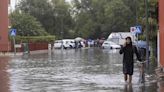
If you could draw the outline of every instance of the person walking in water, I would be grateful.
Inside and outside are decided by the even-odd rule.
[[[134,65],[134,52],[136,55],[138,60],[141,61],[140,56],[136,47],[137,46],[133,46],[132,43],[131,37],[126,37],[126,39],[124,40],[126,40],[124,44],[120,50],[119,53],[122,54],[123,54],[123,70],[124,78],[125,82],[127,82],[131,84],[132,80],[133,71]]]

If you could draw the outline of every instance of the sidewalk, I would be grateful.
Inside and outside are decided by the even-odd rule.
[[[160,80],[164,80],[164,66],[163,68],[159,67],[155,70],[157,77],[157,79]]]
[[[37,50],[35,51],[30,51],[30,54],[37,54],[44,53],[48,53],[48,50]],[[0,52],[0,56],[12,56],[10,57],[14,56],[14,52],[5,52],[7,53]],[[23,55],[23,52],[16,52],[16,56],[20,56]]]

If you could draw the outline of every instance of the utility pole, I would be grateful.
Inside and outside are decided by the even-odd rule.
[[[148,0],[145,0],[145,4],[146,8],[145,7],[146,19],[146,40],[147,44],[146,49],[146,57],[148,68],[149,66],[149,61],[150,63],[149,56],[149,31],[148,33],[149,29],[148,18]]]
[[[138,7],[138,0],[135,0],[135,9],[136,13],[135,18],[136,16],[136,26],[138,26],[138,11],[137,13]],[[138,41],[139,35],[138,33],[136,35],[137,39],[136,40],[138,45]]]
[[[138,11],[137,13],[138,9],[138,0],[135,0],[135,5],[136,17],[135,15],[136,19],[136,25],[138,25]]]

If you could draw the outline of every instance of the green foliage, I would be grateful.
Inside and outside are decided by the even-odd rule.
[[[158,24],[158,0],[148,0],[148,24],[149,22],[148,26],[149,25],[148,29],[149,27],[148,32],[149,30],[148,35],[150,36],[148,36],[150,41],[152,41],[156,43],[157,36]],[[143,33],[144,37],[146,34],[146,30],[145,32],[146,27],[146,23],[145,12],[146,12],[145,7],[145,2],[143,1],[142,0],[140,4],[139,2],[138,9],[139,12],[138,13],[139,17],[138,15],[139,24],[140,24],[142,25],[144,34]]]
[[[12,27],[11,28],[17,29],[17,35],[22,36],[35,36],[48,35],[47,31],[46,33],[43,27],[41,26],[40,22],[37,21],[36,18],[35,18],[32,16],[28,14],[21,12],[21,13],[17,11],[16,11],[12,13],[11,12],[10,18]]]
[[[78,36],[94,38],[106,37],[112,32],[125,31],[129,31],[130,25],[131,27],[134,23],[132,15],[130,8],[127,6],[125,4],[122,0],[80,0],[82,1],[77,0],[73,0],[73,5],[75,9],[75,10],[79,10],[77,11],[75,11],[75,21],[76,25],[75,28],[77,35]]]
[[[103,37],[107,38],[108,35],[112,32],[121,32],[128,31],[131,26],[139,25],[138,24],[142,26],[144,31],[145,31],[146,20],[145,19],[145,0],[72,0],[70,4],[64,0],[22,0],[20,4],[17,9],[26,13],[36,18],[43,26],[43,27],[49,34],[56,35],[56,38],[60,39],[65,38],[73,38],[79,36],[83,37],[84,38],[92,38],[94,39]],[[149,10],[150,40],[152,40],[153,41],[156,37],[156,33],[158,21],[157,19],[158,17],[158,1],[156,0],[148,0],[149,2]]]
[[[34,42],[54,42],[55,38],[55,36],[16,36],[16,41],[17,43],[21,43]]]
[[[112,33],[112,31],[118,31],[120,32],[121,31],[125,32],[123,31],[129,31],[130,25],[131,27],[133,23],[130,21],[134,19],[131,19],[131,15],[132,15],[130,10],[129,7],[126,6],[122,1],[123,0],[112,0],[109,4],[104,7],[106,7],[105,10],[106,12],[105,13],[107,17],[107,20],[108,24],[111,24],[108,29],[110,28]]]
[[[22,0],[18,7],[18,9],[26,13],[30,14],[30,15],[35,17],[38,21],[40,21],[43,26],[48,33],[52,33],[53,28],[52,27],[54,23],[54,19],[52,15],[53,10],[52,10],[51,6],[47,1],[49,0]]]
[[[72,17],[70,13],[70,5],[63,0],[22,0],[19,6],[18,5],[18,9],[35,17],[39,21],[40,21],[43,26],[48,33],[54,35],[55,35],[59,38],[64,37],[68,37],[70,35],[69,30],[71,30],[73,27],[73,22]]]
[[[144,35],[139,35],[138,38],[138,40],[142,40],[146,41],[146,36]]]
[[[158,22],[158,0],[148,0],[148,36],[150,43],[149,41],[151,48],[152,46],[151,56],[151,58],[154,62],[156,55],[157,42],[157,38]],[[146,12],[145,6],[145,2],[144,2],[145,0],[139,2],[142,2],[140,3],[139,3],[138,10],[139,12],[138,13],[139,17],[138,15],[139,22],[142,26],[143,27],[143,31],[144,31],[142,36],[140,37],[143,38],[145,39],[146,37],[146,19],[145,15],[146,17],[145,13],[146,15],[145,11]]]

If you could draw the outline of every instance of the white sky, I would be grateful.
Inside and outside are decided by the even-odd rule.
[[[10,6],[11,10],[14,10],[16,6],[16,4],[21,0],[10,0]]]
[[[67,2],[71,4],[71,1],[73,0],[64,0]]]
[[[14,10],[16,5],[16,4],[20,3],[18,2],[22,0],[9,0],[11,1],[10,4],[11,2],[10,9],[13,10]],[[67,2],[71,2],[71,0],[66,0]]]
[[[70,2],[72,0],[67,0],[65,1]]]

